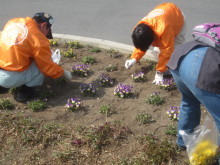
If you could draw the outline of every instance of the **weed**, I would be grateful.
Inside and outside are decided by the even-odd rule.
[[[90,51],[91,52],[97,53],[101,52],[101,49],[97,47],[93,47]]]
[[[82,59],[83,64],[92,64],[96,62],[95,58],[91,56],[84,56]]]
[[[151,115],[149,114],[143,113],[141,113],[136,116],[136,120],[142,125],[144,124],[148,124],[153,122],[156,120],[153,120]]]
[[[69,41],[64,44],[69,48],[73,48],[78,49],[83,48],[83,44],[82,46],[79,42],[75,41]]]
[[[31,101],[27,103],[27,106],[33,110],[35,112],[41,111],[46,108],[46,103],[40,100],[33,100],[35,101]]]
[[[167,162],[171,160],[175,162],[179,153],[178,149],[177,149],[173,143],[166,139],[159,139],[154,136],[155,135],[150,134],[148,135],[140,136],[138,139],[139,144],[143,146],[142,147],[141,152],[142,150],[142,155],[141,159],[145,161],[143,162],[146,164],[162,164],[169,163]]]
[[[168,135],[177,136],[177,127],[172,124],[171,125],[167,125],[169,126],[165,129],[165,134]]]
[[[116,51],[112,49],[111,49],[106,52],[110,54],[108,55],[112,58],[118,58],[122,56],[120,52],[118,51]]]
[[[65,56],[63,57],[71,58],[75,58],[78,56],[74,53],[74,49],[72,48],[68,49],[70,50],[65,51],[61,51],[61,53]]]
[[[56,40],[49,40],[51,46],[53,47],[58,46],[58,41]]]
[[[151,94],[147,100],[147,103],[155,105],[162,105],[160,104],[164,103],[164,99],[160,97],[158,92],[155,92]]]
[[[109,116],[113,114],[113,110],[112,112],[111,107],[110,105],[104,105],[100,107],[99,113],[104,114],[107,116]]]
[[[94,149],[100,151],[104,146],[116,143],[121,140],[126,139],[127,135],[131,132],[129,128],[119,125],[121,124],[113,123],[113,124],[106,122],[105,124],[98,126],[94,126],[87,128],[80,132],[82,133],[80,134],[85,143],[87,144]]]
[[[118,70],[118,67],[115,65],[109,64],[109,65],[105,67],[105,70],[108,72],[112,72]]]
[[[2,98],[4,99],[0,99],[0,110],[10,110],[14,108],[14,106],[8,98]]]

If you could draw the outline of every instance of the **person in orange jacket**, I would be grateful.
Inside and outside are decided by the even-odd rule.
[[[173,51],[176,45],[184,43],[185,39],[186,30],[186,26],[183,14],[179,8],[175,4],[171,3],[164,3],[157,6],[148,14],[144,18],[138,22],[133,31],[132,36],[133,43],[135,47],[130,60],[126,60],[125,67],[128,69],[143,57],[150,46],[154,46],[154,54],[159,54],[158,58],[158,62],[156,66],[156,73],[154,81],[152,83],[159,85],[162,80],[163,82],[163,76],[164,72],[168,71],[166,64],[167,64]]]
[[[53,39],[51,28],[53,22],[53,18],[49,13],[40,12],[35,14],[33,18],[29,17],[23,18],[15,18],[8,21],[5,26],[1,33],[0,40],[0,88],[13,88],[18,87],[14,96],[14,99],[19,102],[25,102],[31,99],[36,96],[36,92],[35,87],[43,85],[44,77],[47,76],[55,79],[62,76],[68,80],[72,79],[71,72],[65,70],[57,64],[52,60],[52,52],[50,48],[50,43],[48,39]]]

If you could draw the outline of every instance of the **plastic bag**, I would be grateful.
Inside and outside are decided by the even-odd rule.
[[[187,131],[181,130],[179,132],[182,136],[185,144],[187,148],[187,152],[189,159],[191,165],[210,165],[216,162],[218,155],[219,157],[219,153],[218,134],[218,130],[216,126],[214,121],[211,116],[207,115],[204,121],[204,124],[199,126],[195,129],[193,133],[188,134]]]
[[[53,62],[59,64],[60,58],[61,58],[60,54],[60,50],[58,49],[56,49],[54,53],[51,49],[52,54],[52,58]]]

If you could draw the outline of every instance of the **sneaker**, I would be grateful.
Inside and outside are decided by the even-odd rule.
[[[25,102],[29,101],[29,100],[37,97],[38,95],[39,97],[39,91],[36,91],[34,87],[29,87],[25,85],[24,85],[20,87],[16,90],[14,97],[14,99],[18,102]]]
[[[8,92],[9,89],[7,88],[3,88],[5,87],[0,86],[0,94],[2,94]]]

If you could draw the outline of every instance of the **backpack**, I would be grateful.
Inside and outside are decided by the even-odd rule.
[[[220,23],[203,23],[205,24],[201,24],[194,27],[193,30],[192,36],[196,39],[195,40],[202,42],[208,45],[213,47],[219,51],[220,51]]]

